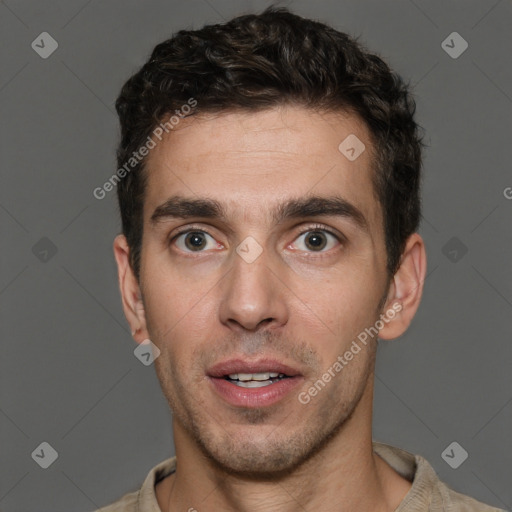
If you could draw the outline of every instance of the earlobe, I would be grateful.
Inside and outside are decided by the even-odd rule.
[[[379,332],[379,338],[386,339],[393,339],[399,337],[406,331],[415,315],[421,301],[423,289],[423,285],[426,273],[426,254],[425,247],[422,237],[417,233],[413,233],[408,239],[402,255],[400,267],[395,274],[390,285],[387,301],[386,301],[384,314],[392,309],[397,313],[385,325]],[[401,304],[401,309],[396,306],[397,303]]]
[[[140,287],[137,279],[130,264],[130,249],[124,235],[118,235],[114,241],[113,248],[118,270],[118,279],[124,313],[127,320],[130,326],[131,333],[137,343],[141,342],[149,337],[146,330],[145,314]]]

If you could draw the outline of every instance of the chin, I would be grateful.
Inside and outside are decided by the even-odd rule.
[[[229,450],[212,450],[207,454],[212,462],[228,474],[254,479],[274,480],[280,476],[284,476],[290,473],[296,469],[304,459],[304,454],[295,452],[292,447],[288,446],[288,448],[270,446],[267,444],[264,449],[258,449],[258,447],[245,445],[225,447]]]
[[[223,431],[220,437],[203,436],[196,440],[202,451],[212,464],[225,473],[242,478],[261,480],[275,480],[288,475],[293,472],[320,450],[327,436],[319,434],[318,430],[309,432],[303,430],[299,432],[287,429],[283,436],[278,434],[279,426],[273,425],[263,426],[241,427],[239,431]]]

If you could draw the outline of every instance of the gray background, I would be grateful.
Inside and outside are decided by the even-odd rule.
[[[123,82],[145,61],[153,47],[179,28],[195,28],[253,10],[261,11],[269,2],[220,0],[160,1],[9,1],[0,2],[1,61],[0,76],[2,181],[0,190],[1,264],[0,289],[1,352],[0,437],[0,509],[5,512],[89,511],[137,488],[153,465],[173,454],[170,414],[151,366],[146,367],[132,354],[135,347],[122,312],[111,245],[119,227],[114,191],[99,201],[91,193],[115,172],[114,150],[119,132],[113,104]],[[429,265],[423,302],[410,330],[401,339],[380,344],[377,369],[374,438],[426,456],[443,480],[457,490],[505,509],[512,506],[511,446],[512,278],[512,201],[504,196],[511,186],[512,98],[512,5],[510,1],[355,1],[283,2],[299,14],[318,18],[358,37],[415,85],[419,121],[427,133],[424,190],[424,220],[420,231],[427,243]],[[470,456],[458,469],[452,469],[440,455],[453,440],[463,446]],[[48,59],[42,59],[30,45],[45,30],[60,46]],[[467,50],[455,60],[440,45],[455,30],[470,44]],[[57,451],[58,457],[48,469],[42,469],[31,455],[45,441]]]

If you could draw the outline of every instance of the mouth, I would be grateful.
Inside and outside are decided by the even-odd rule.
[[[250,361],[239,359],[233,359],[215,365],[207,371],[207,376],[217,394],[225,401],[234,406],[247,408],[269,406],[281,400],[293,390],[304,378],[298,370],[276,360],[262,359],[255,361]]]
[[[274,372],[261,372],[259,373],[236,373],[223,377],[228,381],[240,387],[249,388],[256,388],[269,386],[285,378],[289,378],[288,376],[282,373]]]

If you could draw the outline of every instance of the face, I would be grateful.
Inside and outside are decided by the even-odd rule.
[[[175,432],[193,443],[221,468],[239,473],[269,473],[292,469],[310,457],[355,414],[373,371],[375,340],[366,345],[337,371],[333,369],[360,333],[377,322],[388,287],[382,212],[373,191],[371,164],[371,144],[366,127],[356,118],[343,113],[320,115],[295,106],[255,113],[235,113],[187,118],[151,151],[147,161],[148,182],[145,197],[140,282],[143,309],[140,318],[146,336],[161,350],[154,367],[173,414]],[[352,133],[365,144],[365,150],[352,162],[337,147]]]

